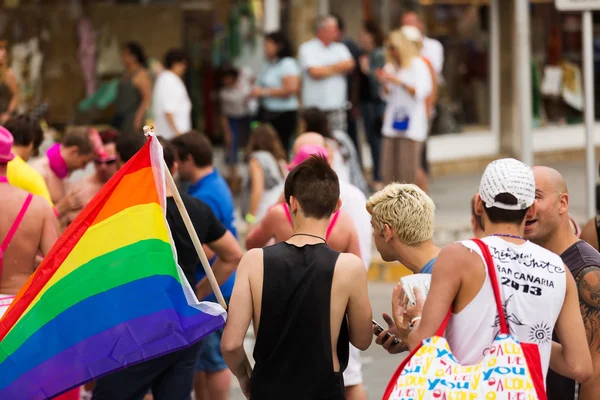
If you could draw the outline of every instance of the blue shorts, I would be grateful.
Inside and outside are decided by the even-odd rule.
[[[221,351],[221,340],[223,333],[223,328],[210,334],[199,342],[200,347],[198,352],[198,356],[196,364],[196,372],[218,372],[228,368],[223,358]]]

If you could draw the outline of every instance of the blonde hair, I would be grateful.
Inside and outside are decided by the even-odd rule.
[[[368,199],[366,207],[372,218],[373,227],[382,233],[385,225],[389,225],[395,232],[401,242],[407,245],[417,245],[433,238],[433,225],[436,207],[431,198],[417,186],[412,184],[391,183]]]
[[[409,68],[413,59],[420,56],[420,50],[418,44],[409,40],[402,32],[401,30],[393,30],[388,37],[388,47],[386,47],[386,58],[389,63],[391,63],[397,67],[404,68]],[[397,51],[401,62],[398,65],[398,60],[393,55],[389,49],[389,46],[393,46]]]

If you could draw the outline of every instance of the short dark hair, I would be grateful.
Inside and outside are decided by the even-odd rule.
[[[491,208],[484,207],[484,211],[492,223],[502,223],[521,224],[525,218],[529,208],[521,210],[507,210],[496,207],[489,207]],[[494,201],[509,205],[517,205],[518,201],[516,197],[508,193],[500,193],[495,197]]]
[[[305,124],[305,128],[306,132],[313,132],[318,133],[327,138],[332,138],[332,133],[330,127],[328,118],[326,113],[315,107],[311,107],[303,110],[301,117]]]
[[[90,137],[90,128],[86,126],[75,126],[67,129],[62,139],[61,144],[66,147],[77,147],[80,154],[92,154],[95,150],[93,143]]]
[[[220,72],[220,76],[221,80],[225,78],[226,77],[230,77],[234,79],[235,80],[237,80],[240,74],[239,70],[236,68],[232,66],[226,66],[222,68]]]
[[[167,168],[171,171],[176,160],[175,151],[173,144],[162,136],[157,136],[157,139],[161,145],[163,149],[163,157]]]
[[[204,167],[211,166],[213,162],[213,156],[212,145],[207,136],[196,131],[192,131],[185,134],[178,136],[171,140],[171,142],[176,149],[178,159],[182,161],[186,161],[190,155],[197,167]]]
[[[99,132],[99,134],[103,144],[104,145],[112,143],[116,143],[117,140],[119,135],[118,134],[115,130],[110,129]]]
[[[475,198],[472,198],[471,201],[471,212],[473,217],[474,217],[478,228],[483,230],[484,229],[481,215],[477,215],[475,211]]]
[[[181,49],[171,49],[166,53],[164,61],[165,68],[170,70],[175,63],[184,62],[189,64],[189,59],[185,51]]]
[[[134,56],[139,64],[145,67],[147,67],[147,58],[144,51],[142,46],[138,43],[136,42],[128,42],[124,45],[124,49],[126,49],[130,54]]]
[[[289,206],[291,196],[297,199],[306,217],[318,219],[324,219],[329,218],[336,208],[340,193],[338,176],[330,166],[328,160],[321,155],[314,155],[292,169],[288,175],[285,182],[284,192],[286,201]]]
[[[382,47],[384,43],[385,38],[383,33],[378,23],[372,20],[365,20],[363,23],[363,28],[366,32],[372,36],[376,47]]]
[[[117,152],[122,162],[124,163],[128,161],[143,147],[146,142],[145,136],[139,134],[135,135],[126,135],[121,137],[117,140],[116,147]]]
[[[278,31],[267,34],[265,37],[265,40],[269,40],[273,42],[277,45],[278,49],[277,54],[277,58],[281,60],[284,58],[293,57],[292,45],[290,41],[285,34],[281,31]]]
[[[30,118],[29,116],[24,115],[21,115],[10,118],[4,125],[7,130],[11,132],[14,141],[14,145],[19,146],[28,146],[33,143],[34,152],[37,150],[43,141],[44,135],[42,129],[38,120]]]

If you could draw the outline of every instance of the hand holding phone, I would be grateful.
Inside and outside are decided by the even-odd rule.
[[[384,329],[378,322],[373,319],[372,321],[374,328],[374,334],[375,336],[379,336],[384,330]],[[386,333],[384,342],[390,339],[391,335],[388,330]],[[393,342],[392,340],[392,345],[396,345],[400,343],[398,339],[394,338]]]

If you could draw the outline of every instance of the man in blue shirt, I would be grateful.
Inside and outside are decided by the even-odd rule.
[[[205,135],[195,132],[191,132],[177,137],[171,141],[177,150],[179,162],[179,175],[185,181],[189,182],[188,194],[201,200],[208,205],[221,223],[237,238],[237,232],[235,226],[235,207],[232,194],[225,180],[219,173],[218,169],[213,166],[213,157],[212,146],[209,140]],[[207,398],[213,400],[227,399],[230,388],[230,374],[221,353],[220,344],[223,330],[219,330],[201,341],[196,369],[195,390],[197,400]],[[217,302],[203,271],[202,267],[198,266],[196,276],[198,282],[197,291],[200,298],[206,301]],[[235,280],[235,272],[229,276],[218,276],[215,270],[215,276],[220,285],[223,296],[227,302],[231,296]],[[207,255],[213,264],[212,254],[207,251]]]
[[[431,198],[415,184],[406,184],[392,183],[370,197],[367,203],[367,209],[371,215],[374,242],[383,260],[388,262],[398,261],[414,273],[431,274],[435,260],[442,249],[433,243],[433,226],[435,214],[435,205]],[[406,350],[406,345],[395,341],[395,325],[393,319],[387,314],[383,312],[383,318],[388,324],[389,328],[380,332],[375,325],[373,330],[378,336],[376,343],[381,345],[390,353],[395,354]]]

